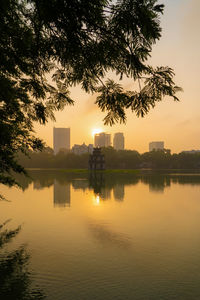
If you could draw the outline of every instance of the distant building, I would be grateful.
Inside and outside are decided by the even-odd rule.
[[[123,133],[115,133],[113,140],[113,145],[114,149],[119,150],[124,150],[124,137]]]
[[[85,153],[90,153],[90,155],[93,151],[93,146],[94,145],[90,144],[88,146],[84,143],[81,145],[75,144],[72,148],[72,152],[77,155],[81,155]]]
[[[53,144],[54,154],[56,154],[61,150],[70,150],[70,128],[55,128],[54,126],[53,131]]]
[[[89,144],[88,147],[88,151],[91,155],[93,152],[93,147],[94,149],[93,144]]]
[[[162,141],[157,141],[153,142],[150,142],[149,145],[149,151],[158,150],[164,150],[164,142]]]
[[[200,153],[200,150],[190,150],[186,151],[182,151],[182,153],[193,154]]]
[[[109,134],[107,134],[103,132],[102,133],[96,134],[95,133],[94,140],[95,147],[107,147],[111,146],[111,135]]]

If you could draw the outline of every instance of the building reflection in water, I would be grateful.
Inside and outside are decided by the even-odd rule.
[[[102,187],[100,191],[99,195],[102,200],[107,200],[111,199],[111,189],[108,187]]]
[[[89,188],[89,184],[87,179],[73,179],[72,184],[73,189],[76,190],[82,190],[84,191],[88,189]]]
[[[65,184],[59,184],[61,183],[56,180],[54,180],[54,206],[65,207],[70,207],[70,198],[71,194],[70,189],[70,183],[68,182],[63,183]]]
[[[91,190],[94,192],[94,201],[95,205],[99,205],[101,201],[109,200],[113,191],[114,200],[119,202],[124,201],[125,195],[125,187],[131,186],[135,186],[140,183],[149,187],[149,193],[163,193],[166,189],[170,188],[171,184],[200,186],[200,174],[175,174],[163,174],[159,172],[152,172],[139,175],[111,173],[111,174],[104,172],[89,172],[89,174],[82,175],[82,177],[78,175],[77,177],[58,171],[40,170],[31,170],[28,177],[16,175],[16,179],[24,191],[28,189],[33,182],[33,189],[39,191],[45,188],[49,188],[54,186],[54,206],[58,206],[63,207],[70,206],[70,186],[72,183],[73,190],[80,190],[84,192]]]
[[[160,194],[164,193],[164,191],[166,187],[170,187],[170,178],[166,176],[167,177],[163,176],[151,176],[153,177],[149,177],[148,180],[149,187],[149,191],[153,193],[162,193]]]
[[[40,181],[37,181],[37,180],[33,182],[33,189],[36,190],[41,190],[45,188],[43,187],[45,186],[41,185]]]
[[[117,201],[122,201],[124,200],[124,196],[125,192],[124,191],[124,185],[117,184],[113,187],[113,191],[114,199]]]

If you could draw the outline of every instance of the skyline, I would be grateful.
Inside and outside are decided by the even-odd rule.
[[[90,144],[92,140],[92,129],[99,128],[112,134],[115,132],[123,132],[126,137],[126,149],[136,149],[140,152],[148,151],[148,142],[154,140],[164,140],[166,144],[173,152],[200,148],[198,137],[200,133],[198,126],[200,119],[200,107],[198,91],[198,74],[200,67],[199,57],[200,43],[200,39],[198,33],[199,22],[198,14],[200,10],[200,3],[196,0],[189,1],[183,0],[167,0],[159,2],[165,3],[165,9],[164,14],[161,18],[162,36],[153,49],[152,56],[150,60],[153,65],[167,65],[173,68],[176,75],[175,80],[178,85],[182,87],[184,91],[179,94],[180,102],[174,102],[166,98],[163,102],[157,104],[155,108],[143,119],[138,119],[135,115],[130,112],[127,113],[127,125],[104,126],[102,121],[105,114],[101,112],[93,103],[95,99],[95,95],[86,94],[78,87],[71,89],[71,96],[77,101],[73,107],[68,106],[61,112],[56,113],[56,123],[50,122],[45,126],[35,126],[36,133],[52,148],[52,127],[73,127],[71,140],[72,144],[85,142],[86,144]],[[133,83],[127,79],[122,82],[123,86],[128,89],[133,87]],[[114,75],[109,77],[115,77]]]
[[[63,128],[57,127],[53,127],[53,147],[51,147],[56,155],[59,151],[59,146],[61,150],[62,149],[71,150],[73,153],[73,148],[76,147],[82,147],[83,145],[86,147],[91,147],[89,146],[96,147],[112,147],[116,150],[132,150],[142,154],[142,153],[149,152],[153,150],[153,146],[155,143],[156,149],[166,149],[171,152],[170,148],[163,146],[165,145],[165,141],[157,141],[159,140],[148,141],[148,150],[143,152],[141,152],[137,149],[136,148],[132,149],[128,149],[125,145],[125,137],[123,132],[114,132],[113,135],[108,132],[104,132],[99,129],[95,129],[92,133],[93,137],[92,143],[88,144],[88,145],[83,141],[79,144],[75,142],[72,146],[71,139],[71,127],[66,128],[62,127]],[[200,149],[194,149],[190,148],[185,149],[178,152],[173,152],[175,153],[188,152],[199,152],[200,150]],[[98,140],[100,136],[102,140],[101,134],[105,135],[108,139],[107,141],[98,141]],[[115,138],[119,135],[120,135],[120,141],[115,141]],[[99,145],[103,143],[107,142],[107,146],[101,146]],[[55,129],[57,132],[56,136],[55,134]],[[67,138],[67,140],[66,141],[63,137]],[[119,143],[121,145],[116,145]],[[49,147],[50,146],[48,144],[47,147]],[[119,147],[122,149],[117,149]],[[56,143],[55,139],[57,139]],[[105,139],[105,137],[102,138]],[[121,139],[122,137],[123,141]],[[56,144],[58,143],[59,145]]]

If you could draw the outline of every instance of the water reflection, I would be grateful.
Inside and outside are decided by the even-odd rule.
[[[91,172],[89,176],[89,187],[93,190],[95,194],[100,194],[101,192],[101,190],[104,186],[105,188],[105,178],[104,174],[100,172],[101,173]]]
[[[171,183],[171,178],[169,176],[153,175],[151,177],[147,176],[143,176],[141,179],[141,182],[145,184],[149,185],[149,191],[155,193],[164,193],[165,188],[170,187]],[[200,185],[200,182],[199,183]]]
[[[74,179],[72,182],[73,189],[78,190],[83,190],[83,191],[87,190],[89,186],[88,183],[87,179]]]
[[[65,207],[70,207],[70,183],[61,184],[61,183],[56,180],[54,182],[54,206]]]
[[[100,205],[100,196],[98,195],[94,195],[93,198],[93,205],[97,206]]]
[[[5,229],[6,224],[10,221],[7,221],[0,225],[0,299],[5,300],[41,300],[46,298],[40,289],[36,288],[33,288],[30,273],[28,269],[28,265],[30,257],[24,245],[17,249],[9,251],[5,250],[5,246],[12,240],[17,236],[21,229],[21,227],[16,228],[15,230],[11,230]]]
[[[43,292],[33,287],[32,279],[40,285],[47,296],[48,300],[62,300],[93,299],[98,300],[123,299],[127,300],[138,299],[170,300],[175,299],[200,299],[200,208],[199,195],[200,175],[172,174],[144,174],[132,175],[128,174],[100,173],[70,174],[60,171],[35,171],[30,174],[32,178],[23,180],[23,186],[29,186],[29,190],[24,193],[13,188],[13,203],[2,203],[1,210],[2,216],[15,216],[17,221],[24,224],[25,229],[19,237],[23,243],[29,243],[32,258],[31,266],[35,271],[34,276],[29,273],[27,264],[30,260],[26,247],[16,247],[11,243],[12,250],[0,253],[0,299],[11,299],[34,300],[43,298]],[[52,208],[53,203],[66,208],[68,202],[74,209],[58,210]],[[11,189],[5,189],[10,197]],[[16,282],[15,291],[12,282]],[[20,243],[18,237],[15,242]],[[5,234],[3,240],[7,239]]]
[[[94,195],[98,195],[100,199],[105,201],[111,199],[113,193],[114,200],[119,202],[124,200],[125,194],[125,186],[132,185],[136,185],[141,183],[149,186],[149,191],[152,193],[164,193],[165,189],[170,187],[173,184],[200,185],[200,174],[162,174],[156,173],[146,174],[145,172],[137,175],[126,173],[123,174],[115,173],[110,174],[102,172],[82,173],[78,174],[59,171],[39,170],[32,171],[29,172],[30,177],[22,177],[18,178],[19,183],[20,183],[25,191],[32,182],[33,184],[33,189],[40,190],[53,186],[54,206],[69,207],[71,204],[70,186],[72,186],[74,190],[80,190],[85,191],[90,190],[94,191]]]
[[[116,201],[123,201],[124,199],[125,192],[124,191],[124,185],[116,184],[113,189],[114,197]]]
[[[37,180],[33,182],[33,189],[38,190],[42,190],[44,188],[42,184],[41,185],[40,181]]]
[[[132,244],[131,243],[131,238],[126,234],[120,233],[110,228],[109,227],[108,225],[104,224],[99,224],[94,222],[90,222],[88,225],[89,231],[96,240],[102,245],[110,245],[118,248],[122,248],[126,249],[131,248]]]

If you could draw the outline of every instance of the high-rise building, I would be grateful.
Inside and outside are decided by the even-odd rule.
[[[111,134],[105,134],[105,147],[107,147],[111,146]]]
[[[61,150],[70,150],[70,128],[55,128],[54,126],[53,131],[53,144],[54,154],[56,154]]]
[[[94,140],[95,147],[107,147],[111,146],[111,135],[109,134],[107,134],[103,132],[102,133],[96,134],[95,133]]]
[[[182,151],[182,153],[193,154],[199,153],[200,151],[200,150],[189,150],[187,151]]]
[[[113,145],[114,149],[119,150],[124,150],[124,137],[123,133],[115,133],[113,140]]]
[[[158,150],[164,150],[164,142],[162,141],[157,141],[153,142],[150,142],[149,145],[149,151]]]

